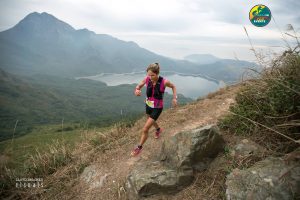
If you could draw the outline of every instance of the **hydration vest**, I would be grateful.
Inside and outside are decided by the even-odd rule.
[[[149,76],[147,76],[146,81],[147,90],[146,91],[146,97],[147,95],[146,103],[149,107],[156,108],[163,108],[163,99],[165,88],[164,82],[164,78],[160,76],[154,88],[151,80]]]

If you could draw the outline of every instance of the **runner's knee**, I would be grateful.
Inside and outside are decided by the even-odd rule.
[[[144,126],[143,128],[143,132],[147,134],[150,128],[151,127]]]

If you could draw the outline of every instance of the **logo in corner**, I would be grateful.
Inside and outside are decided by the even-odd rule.
[[[249,15],[249,19],[253,25],[259,27],[263,27],[267,25],[271,20],[271,13],[270,9],[267,6],[260,4],[255,6],[250,10]]]

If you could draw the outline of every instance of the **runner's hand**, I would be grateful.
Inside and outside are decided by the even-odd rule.
[[[177,99],[173,99],[172,102],[173,107],[176,107],[177,105]]]
[[[141,96],[141,90],[135,89],[135,95],[137,96]]]

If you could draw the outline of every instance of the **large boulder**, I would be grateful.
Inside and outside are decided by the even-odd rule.
[[[161,193],[168,194],[176,193],[182,189],[187,186],[192,182],[194,178],[192,169],[183,171],[175,168],[170,168],[158,161],[144,163],[139,165],[134,169],[133,169],[127,179],[126,187],[129,195],[129,199],[137,199],[142,196],[147,196]]]
[[[243,199],[252,200],[263,200],[267,199],[278,200],[283,200],[298,199],[300,194],[300,167],[299,162],[295,162],[293,161],[288,164],[284,159],[280,158],[276,158],[270,157],[265,160],[258,162],[250,168],[243,170],[235,169],[227,176],[226,185],[227,187],[226,192],[226,196],[228,200],[239,200]]]
[[[190,131],[181,132],[165,141],[162,146],[160,155],[158,159],[154,161],[150,161],[136,165],[134,169],[128,174],[126,185],[128,193],[130,199],[138,199],[139,197],[162,193],[172,194],[177,192],[192,183],[194,178],[193,174],[194,170],[201,170],[206,169],[214,157],[216,157],[219,152],[223,150],[225,142],[219,133],[217,127],[213,125],[210,125],[205,127],[200,128]]]
[[[168,140],[163,143],[160,156],[160,160],[170,167],[181,169],[187,169],[191,168],[198,170],[202,170],[206,169],[211,161],[216,157],[218,153],[224,149],[224,140],[220,134],[218,128],[213,125],[209,125],[204,127],[199,128],[189,131],[181,132],[172,137]]]

